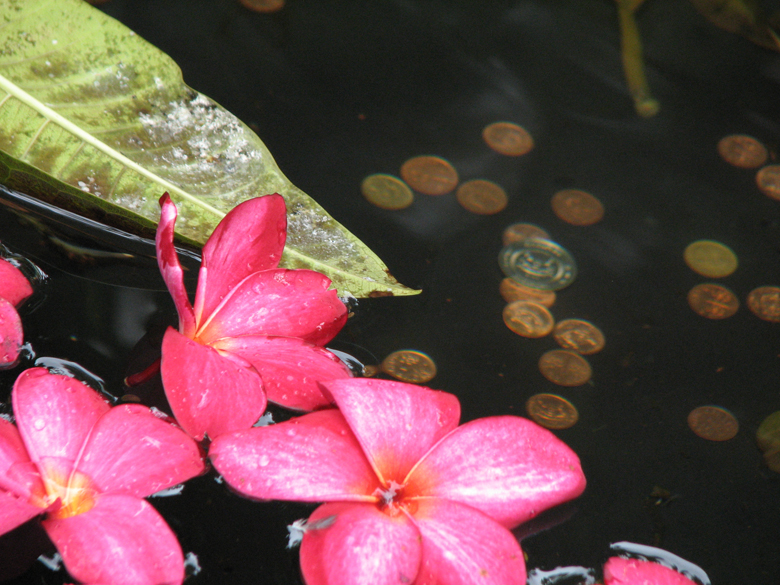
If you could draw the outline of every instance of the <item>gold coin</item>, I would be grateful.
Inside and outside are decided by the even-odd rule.
[[[604,215],[604,208],[601,202],[595,197],[589,193],[575,189],[565,189],[555,193],[551,200],[552,209],[557,217],[562,220],[573,225],[584,226],[592,225],[600,221]]]
[[[282,9],[285,4],[285,0],[240,0],[240,3],[245,7],[256,12],[267,13],[274,12]]]
[[[457,172],[451,164],[442,158],[434,156],[418,156],[405,161],[400,170],[401,178],[411,187],[421,193],[429,195],[441,195],[451,192],[456,186],[458,182]]]
[[[394,377],[404,382],[413,383],[427,383],[436,376],[436,366],[432,359],[424,353],[413,350],[399,350],[388,355],[383,361],[381,365],[381,370],[385,373]]]
[[[502,234],[502,242],[503,246],[529,238],[550,239],[550,237],[547,231],[533,224],[525,223],[516,223],[507,227]]]
[[[365,365],[362,370],[362,377],[373,377],[377,375],[380,371],[379,367],[375,365]]]
[[[476,179],[461,184],[456,193],[456,197],[459,203],[467,210],[473,213],[487,215],[498,213],[504,209],[508,203],[508,199],[504,189],[495,183],[486,180]]]
[[[548,351],[542,355],[539,361],[539,369],[543,376],[550,381],[558,385],[571,387],[582,385],[589,381],[592,375],[592,371],[590,365],[586,359],[576,352],[560,349]]]
[[[736,313],[739,307],[739,302],[735,294],[727,288],[717,284],[709,283],[703,283],[693,287],[688,294],[688,302],[691,309],[699,315],[711,319],[724,319],[730,317]]]
[[[534,338],[544,337],[550,333],[554,326],[554,320],[547,308],[535,302],[519,300],[510,303],[506,305],[503,311],[503,319],[508,328],[517,334],[525,337]]]
[[[748,294],[747,301],[748,308],[758,317],[764,320],[772,322],[780,322],[780,287],[774,286],[762,286],[753,290]]]
[[[536,394],[528,399],[526,403],[526,410],[531,418],[538,424],[549,429],[564,429],[569,428],[575,424],[578,420],[578,414],[577,410],[572,403],[562,397],[552,394]]]
[[[737,434],[739,426],[735,417],[729,412],[721,407],[713,406],[702,406],[696,408],[689,413],[687,420],[689,426],[694,433],[701,438],[713,441],[725,441],[731,439]]]
[[[383,209],[394,210],[402,209],[412,204],[414,196],[410,188],[400,179],[391,175],[385,174],[373,174],[365,178],[361,185],[361,191],[365,198],[371,203]]]
[[[688,245],[684,252],[684,259],[687,265],[698,274],[710,278],[718,278],[731,275],[737,269],[738,263],[736,255],[727,245],[711,240],[698,240]]]
[[[532,137],[529,132],[522,127],[516,124],[508,122],[496,122],[484,127],[482,134],[483,138],[489,147],[498,153],[509,156],[520,156],[528,153],[534,146],[534,142]]]
[[[600,329],[594,325],[587,321],[578,319],[566,319],[557,323],[554,330],[553,335],[555,339],[562,348],[573,350],[580,354],[587,355],[593,354],[602,350],[605,344],[605,339]]]
[[[520,300],[535,302],[545,307],[549,308],[555,303],[556,297],[556,292],[549,290],[544,290],[527,287],[518,283],[514,280],[507,277],[500,282],[499,292],[507,303]]]
[[[756,175],[756,182],[760,190],[767,196],[773,199],[780,200],[780,165],[776,164],[768,165],[760,169]]]
[[[718,143],[718,151],[721,157],[728,163],[734,166],[742,168],[756,168],[764,164],[769,156],[766,147],[759,141],[751,136],[743,135],[730,135],[721,139]]]
[[[780,411],[776,411],[765,418],[759,426],[756,435],[756,439],[759,447],[763,453],[764,459],[768,467],[775,472],[780,472]]]

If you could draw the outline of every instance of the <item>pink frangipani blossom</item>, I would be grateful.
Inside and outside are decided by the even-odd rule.
[[[604,566],[604,575],[605,585],[697,585],[694,581],[674,570],[654,562],[642,560],[617,557],[611,557]]]
[[[458,427],[461,409],[455,395],[397,382],[363,379],[340,379],[323,384],[340,410],[317,411],[279,424],[222,435],[210,445],[209,455],[215,467],[233,489],[252,498],[326,502],[314,511],[304,531],[300,553],[302,572],[308,585],[466,584],[525,584],[526,576],[523,554],[510,529],[549,508],[580,495],[586,484],[577,456],[552,433],[521,417],[501,416],[475,420]]]
[[[7,260],[0,258],[0,368],[12,367],[17,362],[23,341],[23,330],[21,320],[17,312],[16,307],[32,294],[33,290],[28,280],[17,267]]]
[[[182,583],[184,576],[183,554],[176,537],[159,513],[142,498],[184,481],[203,472],[204,464],[197,444],[181,430],[157,416],[145,406],[128,404],[111,408],[97,392],[71,377],[49,374],[45,368],[33,368],[22,372],[12,389],[12,403],[17,426],[0,418],[0,535],[43,513],[42,525],[57,548],[70,575],[82,582],[142,585]]]
[[[206,434],[213,438],[223,433],[251,427],[265,411],[266,399],[291,409],[312,410],[329,404],[317,385],[318,381],[348,377],[350,372],[339,359],[323,347],[345,324],[347,313],[335,290],[329,290],[330,280],[322,274],[308,270],[277,269],[286,240],[286,212],[283,198],[276,194],[252,199],[237,206],[223,218],[204,246],[194,305],[190,304],[183,280],[183,272],[173,242],[177,209],[167,193],[160,200],[162,211],[156,239],[158,263],[179,315],[179,329],[168,328],[162,346],[161,374],[166,394],[176,419],[189,434],[199,440]]]

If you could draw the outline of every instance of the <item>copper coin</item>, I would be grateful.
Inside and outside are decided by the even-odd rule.
[[[392,376],[404,382],[413,383],[426,383],[435,377],[436,373],[436,366],[432,359],[424,353],[413,350],[399,350],[388,355],[383,361],[381,365],[381,370],[387,374]]]
[[[529,238],[550,239],[549,233],[542,228],[533,224],[527,223],[516,223],[506,227],[502,235],[502,242],[503,246]]]
[[[240,0],[240,3],[245,7],[256,12],[267,13],[274,12],[282,9],[285,4],[285,0]]]
[[[442,158],[434,156],[419,156],[407,160],[400,169],[401,178],[410,186],[418,192],[429,195],[441,195],[451,192],[456,186],[458,182],[457,172],[451,164]]]
[[[490,181],[479,179],[474,179],[461,184],[456,193],[456,197],[459,203],[467,210],[476,214],[488,215],[497,213],[503,210],[509,201],[503,188],[496,184]]]
[[[512,243],[502,249],[498,257],[499,265],[506,276],[510,277],[519,283],[532,288],[557,291],[571,284],[576,277],[577,271],[576,263],[570,253],[557,243],[544,239],[528,238],[521,241]]]
[[[703,283],[693,287],[689,292],[687,297],[689,305],[694,312],[701,316],[711,319],[724,319],[730,317],[736,313],[739,307],[739,302],[735,294],[727,288],[717,284],[709,283]]]
[[[526,410],[530,417],[538,424],[549,429],[564,429],[569,428],[575,424],[578,420],[578,414],[577,410],[572,403],[562,397],[552,394],[543,394],[531,396],[526,403]]]
[[[400,179],[391,175],[385,174],[374,174],[365,178],[361,184],[361,192],[368,201],[381,208],[391,210],[396,210],[405,208],[412,204],[414,196],[410,188]]]
[[[535,302],[545,307],[549,308],[555,303],[556,295],[555,291],[530,288],[520,284],[514,280],[507,277],[500,282],[499,292],[507,303],[520,300],[531,301]]]
[[[534,147],[534,142],[532,137],[529,132],[522,127],[516,124],[508,122],[496,122],[484,127],[482,134],[483,138],[489,147],[498,153],[509,156],[520,156],[528,153]]]
[[[519,300],[512,302],[505,306],[503,313],[503,319],[508,328],[517,334],[525,337],[534,338],[544,337],[550,333],[554,326],[554,320],[547,308],[535,302]]]
[[[539,361],[539,369],[543,376],[550,381],[558,385],[571,387],[575,386],[579,386],[589,381],[592,375],[592,370],[587,360],[579,354],[569,350],[558,349],[548,351],[542,355]]]
[[[764,320],[772,322],[780,322],[780,287],[774,286],[762,286],[753,290],[748,294],[747,301],[748,308],[758,317]]]
[[[780,200],[780,165],[775,164],[771,165],[768,165],[760,169],[756,175],[756,182],[760,190],[767,196],[773,199]]]
[[[689,426],[694,433],[701,438],[713,441],[725,441],[731,439],[737,434],[739,426],[735,417],[729,412],[721,407],[713,406],[702,406],[696,408],[689,413],[687,420]]]
[[[553,335],[555,339],[562,348],[573,350],[580,354],[587,355],[593,354],[602,350],[605,344],[605,339],[603,334],[599,328],[587,321],[578,319],[566,319],[557,323],[554,330]]]
[[[562,220],[573,225],[584,226],[592,225],[600,221],[604,215],[604,208],[601,202],[595,197],[589,193],[575,189],[564,189],[554,194],[551,200],[552,209],[557,217]]]
[[[698,240],[688,245],[684,252],[684,259],[689,268],[698,274],[710,278],[719,278],[731,275],[738,268],[738,261],[736,256],[730,248],[722,243],[710,240]]]
[[[728,163],[734,166],[742,168],[756,168],[764,164],[769,156],[766,147],[759,141],[751,136],[743,135],[730,135],[721,139],[718,143],[718,151],[721,157]]]

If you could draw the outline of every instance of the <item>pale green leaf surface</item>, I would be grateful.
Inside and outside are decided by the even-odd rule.
[[[313,269],[328,275],[342,294],[348,292],[357,297],[412,294],[418,292],[398,284],[378,257],[282,174],[265,145],[250,129],[214,101],[184,85],[180,69],[171,58],[116,21],[81,0],[0,0],[0,182],[43,198],[58,205],[115,225],[149,229],[159,218],[158,198],[167,190],[181,209],[176,231],[187,240],[202,244],[227,211],[250,197],[276,192],[284,196],[288,209],[288,236],[282,266]]]

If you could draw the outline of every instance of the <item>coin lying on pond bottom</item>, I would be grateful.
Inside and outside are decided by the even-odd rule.
[[[560,349],[561,350],[551,350],[543,354],[539,361],[539,369],[543,376],[550,381],[558,385],[570,387],[582,385],[589,381],[592,375],[592,371],[590,365],[586,359],[577,353],[572,351]]]
[[[562,348],[573,350],[580,354],[587,355],[593,354],[602,350],[605,344],[605,339],[600,329],[594,325],[587,321],[578,319],[566,319],[557,323],[554,330],[553,335],[555,339]]]
[[[701,438],[713,441],[723,441],[731,439],[737,434],[739,426],[735,417],[729,412],[721,407],[713,406],[702,406],[693,410],[689,413],[687,421],[689,426],[694,433]]]
[[[256,12],[267,13],[274,12],[282,9],[285,4],[285,0],[240,0],[240,3],[245,7]]]
[[[543,305],[530,301],[517,300],[506,305],[503,311],[503,319],[508,328],[517,334],[525,337],[534,338],[544,337],[552,331],[554,324],[553,318],[549,311]]]
[[[475,214],[488,215],[494,214],[503,210],[509,201],[503,188],[496,184],[490,181],[479,179],[474,179],[461,184],[456,193],[457,201],[467,210]]]
[[[400,170],[401,178],[411,187],[421,193],[429,195],[441,195],[451,192],[456,186],[458,182],[457,172],[451,164],[442,158],[434,156],[418,156],[405,161]]]
[[[739,302],[735,294],[727,288],[717,284],[709,283],[703,283],[693,287],[689,292],[687,297],[689,305],[694,312],[703,317],[711,319],[724,319],[730,317],[736,313],[739,307]]]
[[[528,287],[546,290],[559,290],[569,285],[576,276],[576,264],[568,251],[558,244],[549,240],[534,238],[528,238],[521,241],[512,243],[502,249],[499,255],[499,264],[505,275]]]
[[[577,410],[572,403],[562,397],[552,394],[543,394],[531,396],[526,403],[526,410],[530,417],[538,424],[549,429],[564,429],[569,428],[575,424],[578,420],[578,414]]]
[[[729,247],[719,242],[708,240],[698,240],[688,245],[684,252],[684,259],[689,268],[698,274],[710,278],[720,278],[730,275],[737,269],[738,263],[737,257]]]
[[[394,210],[402,209],[412,204],[414,197],[410,188],[400,179],[391,175],[383,174],[374,174],[365,178],[362,182],[361,187],[361,191],[365,198],[371,203],[383,209]]]
[[[549,233],[542,228],[533,224],[520,222],[511,225],[504,229],[502,236],[502,244],[506,246],[512,243],[520,241],[529,238],[550,239]]]
[[[721,139],[718,143],[718,151],[721,157],[728,163],[734,166],[742,168],[756,168],[762,165],[766,162],[768,155],[766,147],[759,141],[751,136],[743,135],[730,135]]]
[[[530,288],[520,284],[507,276],[501,282],[499,288],[499,292],[507,303],[520,300],[537,302],[536,303],[548,308],[554,305],[556,298],[556,294],[554,291]]]
[[[747,305],[751,312],[761,319],[772,322],[780,322],[780,287],[774,286],[762,286],[753,290],[748,294],[747,301]]]
[[[562,220],[573,225],[584,226],[592,225],[600,221],[604,215],[604,208],[601,202],[595,197],[589,193],[576,189],[564,189],[554,194],[551,200],[551,204],[554,212],[557,217]]]
[[[768,165],[759,170],[756,175],[756,182],[760,190],[767,196],[773,199],[780,200],[780,165],[775,164],[771,165]]]
[[[404,382],[415,383],[426,383],[435,377],[436,373],[436,366],[432,359],[424,353],[413,350],[399,350],[388,355],[383,361],[381,365],[381,370],[385,373],[394,377]]]
[[[498,153],[509,156],[520,156],[526,154],[533,148],[534,144],[533,139],[526,129],[516,124],[508,122],[496,122],[484,127],[482,134],[483,138],[489,147]]]
[[[768,467],[775,472],[780,472],[780,411],[776,411],[764,419],[759,426],[756,435],[757,444],[763,453],[764,459]]]

